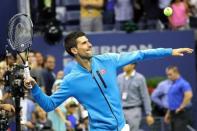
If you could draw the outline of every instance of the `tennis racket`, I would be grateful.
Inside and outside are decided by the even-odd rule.
[[[8,42],[12,49],[18,54],[21,59],[23,63],[25,68],[24,69],[24,78],[27,79],[30,77],[30,74],[28,62],[28,56],[30,48],[32,44],[33,32],[33,26],[32,22],[30,18],[27,14],[20,13],[15,15],[9,20],[8,29]],[[25,58],[22,57],[21,53],[25,53]],[[32,87],[27,87],[30,88]]]

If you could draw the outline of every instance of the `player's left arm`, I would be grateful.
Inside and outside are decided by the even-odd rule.
[[[130,52],[123,52],[118,54],[114,53],[109,54],[113,62],[116,67],[121,67],[128,64],[132,63],[136,63],[143,60],[147,60],[151,59],[160,58],[171,56],[182,56],[186,53],[190,54],[191,53],[193,52],[193,49],[187,48],[180,48],[176,49],[168,48],[159,48],[155,49],[141,50]]]

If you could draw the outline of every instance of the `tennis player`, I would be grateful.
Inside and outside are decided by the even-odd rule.
[[[129,131],[129,129],[126,129],[125,122],[124,114],[122,109],[121,100],[119,89],[117,83],[117,68],[120,68],[130,63],[135,63],[140,61],[149,59],[166,57],[171,56],[182,56],[186,53],[191,53],[194,51],[188,48],[170,49],[172,48],[166,49],[161,48],[157,49],[142,50],[138,51],[122,53],[108,53],[100,55],[93,56],[92,49],[92,45],[87,38],[85,33],[81,32],[71,32],[65,39],[65,49],[70,55],[74,57],[77,62],[71,73],[65,76],[62,83],[59,88],[55,93],[50,96],[45,95],[34,79],[32,77],[25,81],[25,87],[32,85],[32,94],[35,100],[44,110],[48,112],[53,110],[57,107],[68,98],[72,96],[76,98],[88,111],[89,121],[89,127],[90,131]]]

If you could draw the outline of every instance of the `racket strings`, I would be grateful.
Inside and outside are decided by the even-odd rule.
[[[12,19],[10,20],[9,24],[9,28],[8,32],[9,38],[13,48],[19,52],[23,52],[26,49],[31,46],[32,42],[32,33],[33,35],[32,28],[32,23],[31,21],[27,16],[23,15],[18,15],[16,16]]]

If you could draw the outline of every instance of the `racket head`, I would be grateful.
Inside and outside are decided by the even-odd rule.
[[[32,44],[33,32],[33,24],[30,18],[27,14],[21,13],[14,15],[10,20],[8,26],[8,42],[13,50],[17,51],[19,53],[24,52],[27,48],[29,51],[29,49]]]

